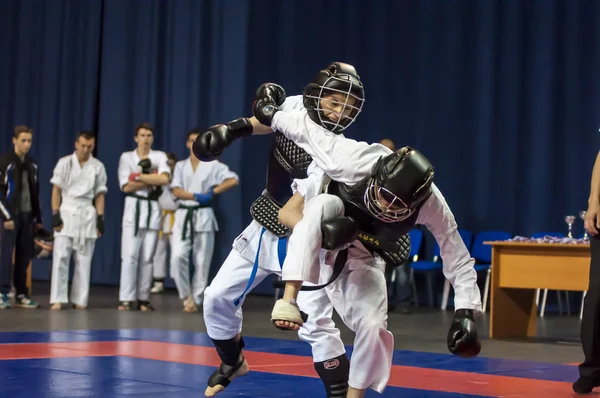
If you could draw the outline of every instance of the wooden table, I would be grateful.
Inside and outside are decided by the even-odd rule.
[[[564,244],[500,241],[498,242],[483,242],[492,246],[491,310],[490,321],[490,338],[524,338],[536,336],[537,307],[535,300],[535,289],[587,291],[589,280],[590,252],[589,244]]]

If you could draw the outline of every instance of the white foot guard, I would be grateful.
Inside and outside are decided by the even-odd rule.
[[[302,326],[307,319],[307,315],[305,313],[301,312],[297,304],[288,302],[282,299],[278,299],[273,308],[271,316],[271,321],[275,327],[284,330],[295,330],[291,328],[280,326],[275,322],[282,321]]]

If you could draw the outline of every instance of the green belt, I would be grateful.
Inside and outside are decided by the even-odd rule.
[[[151,203],[153,201],[157,202],[157,200],[149,199],[150,198],[132,194],[131,193],[126,195],[127,196],[132,197],[136,199],[135,215],[135,219],[134,236],[138,235],[140,215],[140,201],[143,200],[147,202],[148,204],[147,226],[148,230],[150,225],[152,206]]]
[[[187,206],[179,203],[179,209],[187,210],[185,215],[182,233],[182,240],[186,240],[188,229],[188,225],[190,230],[190,238],[193,244],[193,237],[194,236],[193,229],[193,216],[195,211],[202,208],[209,208],[210,206],[203,205],[197,204],[199,205]]]

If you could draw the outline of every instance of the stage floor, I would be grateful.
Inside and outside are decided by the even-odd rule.
[[[153,313],[119,312],[112,308],[112,289],[95,288],[96,295],[88,311],[65,310],[61,311],[11,309],[1,313],[0,354],[0,397],[34,398],[39,397],[202,397],[207,380],[219,361],[204,330],[201,314],[185,314],[181,312],[177,298],[170,292],[153,299],[158,311]],[[554,341],[534,342],[519,342],[489,341],[484,337],[482,355],[469,361],[450,355],[445,350],[445,330],[452,313],[423,309],[409,315],[390,314],[390,329],[395,333],[397,350],[394,355],[394,365],[388,387],[382,395],[370,391],[366,397],[539,397],[549,398],[572,397],[571,383],[578,377],[576,363],[583,358],[579,344],[557,342],[575,337],[577,317],[555,316],[544,319],[540,328],[542,337],[546,328],[554,331]],[[271,299],[251,297],[245,307],[245,326],[246,356],[252,372],[236,380],[218,397],[325,397],[324,389],[313,368],[310,347],[296,338],[295,334],[280,331],[267,324]],[[352,333],[342,327],[342,335],[347,345],[352,343]],[[485,318],[478,322],[485,326]],[[348,346],[349,356],[353,347]]]

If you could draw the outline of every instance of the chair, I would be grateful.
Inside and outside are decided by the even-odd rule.
[[[459,229],[458,231],[468,251],[470,251],[473,238],[472,232],[463,229]],[[446,310],[449,297],[450,289],[451,285],[449,280],[445,279],[441,306],[441,310]],[[443,263],[443,258],[442,261]]]
[[[483,243],[487,241],[502,241],[511,239],[512,235],[510,233],[502,231],[485,231],[477,234],[474,239],[471,254],[476,261],[475,268],[476,272],[486,271],[487,272],[485,284],[482,311],[486,312],[489,293],[491,275],[492,247]]]
[[[531,235],[532,238],[539,239],[548,236],[556,238],[564,238],[566,234],[559,232],[536,232]],[[548,292],[548,289],[544,289],[541,307],[540,308],[540,316],[544,318]],[[559,309],[559,313],[562,314],[562,301],[560,291],[557,291],[557,298]],[[566,300],[567,311],[567,315],[570,315],[570,305],[569,301],[568,292],[565,292]],[[538,306],[540,297],[541,289],[537,289],[536,292],[536,299],[535,297],[536,306]]]
[[[442,270],[442,265],[439,261],[440,257],[440,248],[436,241],[435,245],[433,257],[431,261],[425,260],[418,260],[418,254],[411,263],[411,279],[413,286],[413,290],[415,297],[415,306],[418,306],[418,298],[416,294],[416,286],[414,282],[414,272],[423,273],[426,275],[428,287],[428,295],[431,308],[435,306],[435,300],[433,291],[434,287],[434,279],[435,271]],[[420,240],[422,238],[422,232],[418,230],[414,230],[421,234]],[[411,246],[413,243],[411,234],[411,236]]]
[[[415,302],[415,306],[418,306],[418,298],[415,281],[414,280],[414,271],[412,267],[412,263],[417,262],[423,239],[423,234],[421,230],[415,229],[411,229],[409,233],[411,244],[411,248],[409,258],[411,262],[411,268],[409,278],[412,288]],[[394,275],[395,277],[395,270]]]

